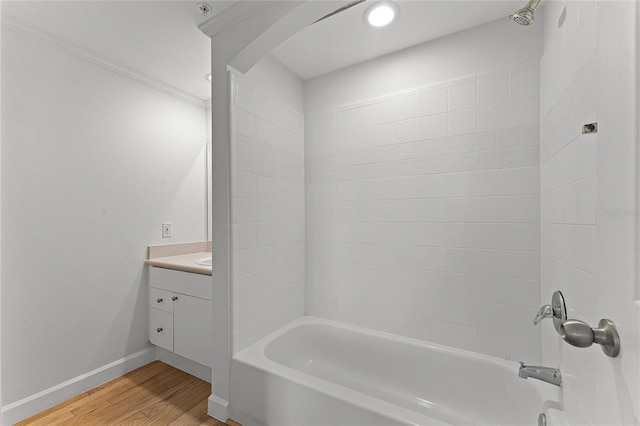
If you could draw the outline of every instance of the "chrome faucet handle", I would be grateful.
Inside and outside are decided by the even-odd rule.
[[[552,297],[552,301],[550,305],[549,304],[542,306],[534,318],[533,323],[537,326],[543,319],[551,317],[553,320],[554,327],[559,334],[560,330],[560,325],[567,319],[566,308],[563,295],[560,291],[555,291]]]
[[[547,305],[542,306],[536,315],[533,320],[534,325],[538,325],[543,319],[554,316],[553,315],[553,311],[551,306],[547,304]]]

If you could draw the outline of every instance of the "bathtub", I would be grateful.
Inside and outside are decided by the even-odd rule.
[[[244,425],[289,425],[293,426],[360,425],[535,425],[539,414],[547,407],[557,405],[558,388],[532,379],[524,380],[517,377],[518,363],[312,317],[302,317],[240,352],[232,358],[230,400],[232,418]]]

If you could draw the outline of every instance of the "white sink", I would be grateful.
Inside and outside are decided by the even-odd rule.
[[[208,266],[212,266],[212,257],[205,257],[207,258],[203,258],[195,260],[195,263],[201,265]]]

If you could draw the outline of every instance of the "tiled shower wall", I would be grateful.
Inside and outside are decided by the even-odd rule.
[[[409,91],[308,114],[306,118],[306,162],[307,314],[318,316],[506,358],[537,362],[540,355],[540,331],[531,324],[540,302],[539,293],[539,65],[538,61],[455,78]]]
[[[598,134],[581,135],[581,123],[597,122],[597,3],[592,1],[551,2],[546,9],[545,48],[541,62],[542,72],[542,133],[541,150],[542,172],[541,188],[542,258],[542,301],[551,300],[552,291],[561,290],[566,300],[569,317],[592,323],[597,317],[597,228],[596,224],[598,175],[597,171]],[[549,365],[560,367],[563,373],[563,396],[566,412],[576,424],[597,424],[592,408],[597,406],[594,396],[596,385],[594,356],[600,354],[570,347],[562,342],[553,328],[546,326],[543,331],[543,361]]]
[[[304,117],[278,100],[257,90],[239,74],[232,73],[231,118],[232,122],[231,165],[232,271],[231,302],[232,353],[235,353],[271,332],[304,314],[305,207],[304,202]]]

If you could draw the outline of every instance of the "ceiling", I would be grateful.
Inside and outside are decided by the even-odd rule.
[[[202,16],[195,1],[1,1],[1,12],[10,18],[14,17],[117,65],[124,66],[161,81],[203,100],[210,99],[210,86],[203,76],[210,71],[210,42],[208,37],[198,30],[198,25],[208,19]],[[304,80],[359,62],[504,17],[520,6],[523,1],[500,0],[496,1],[427,0],[399,1],[400,14],[390,27],[375,29],[364,24],[362,14],[371,0],[306,28],[273,51],[272,55]],[[209,18],[236,3],[232,1],[207,0],[212,9]]]
[[[476,26],[498,19],[506,17],[524,5],[526,1],[499,0],[495,1],[467,0],[415,0],[411,1],[396,1],[401,11],[388,27],[374,28],[366,24],[363,19],[363,13],[373,1],[364,2],[339,14],[310,26],[286,41],[273,51],[273,56],[304,80],[341,68]]]
[[[82,48],[91,54],[98,55],[116,65],[124,66],[166,83],[203,100],[210,99],[211,84],[204,79],[211,67],[210,39],[197,28],[205,19],[198,10],[196,1],[1,1],[1,14],[16,17]],[[235,2],[216,1],[208,2],[217,8],[212,13],[219,12]]]

